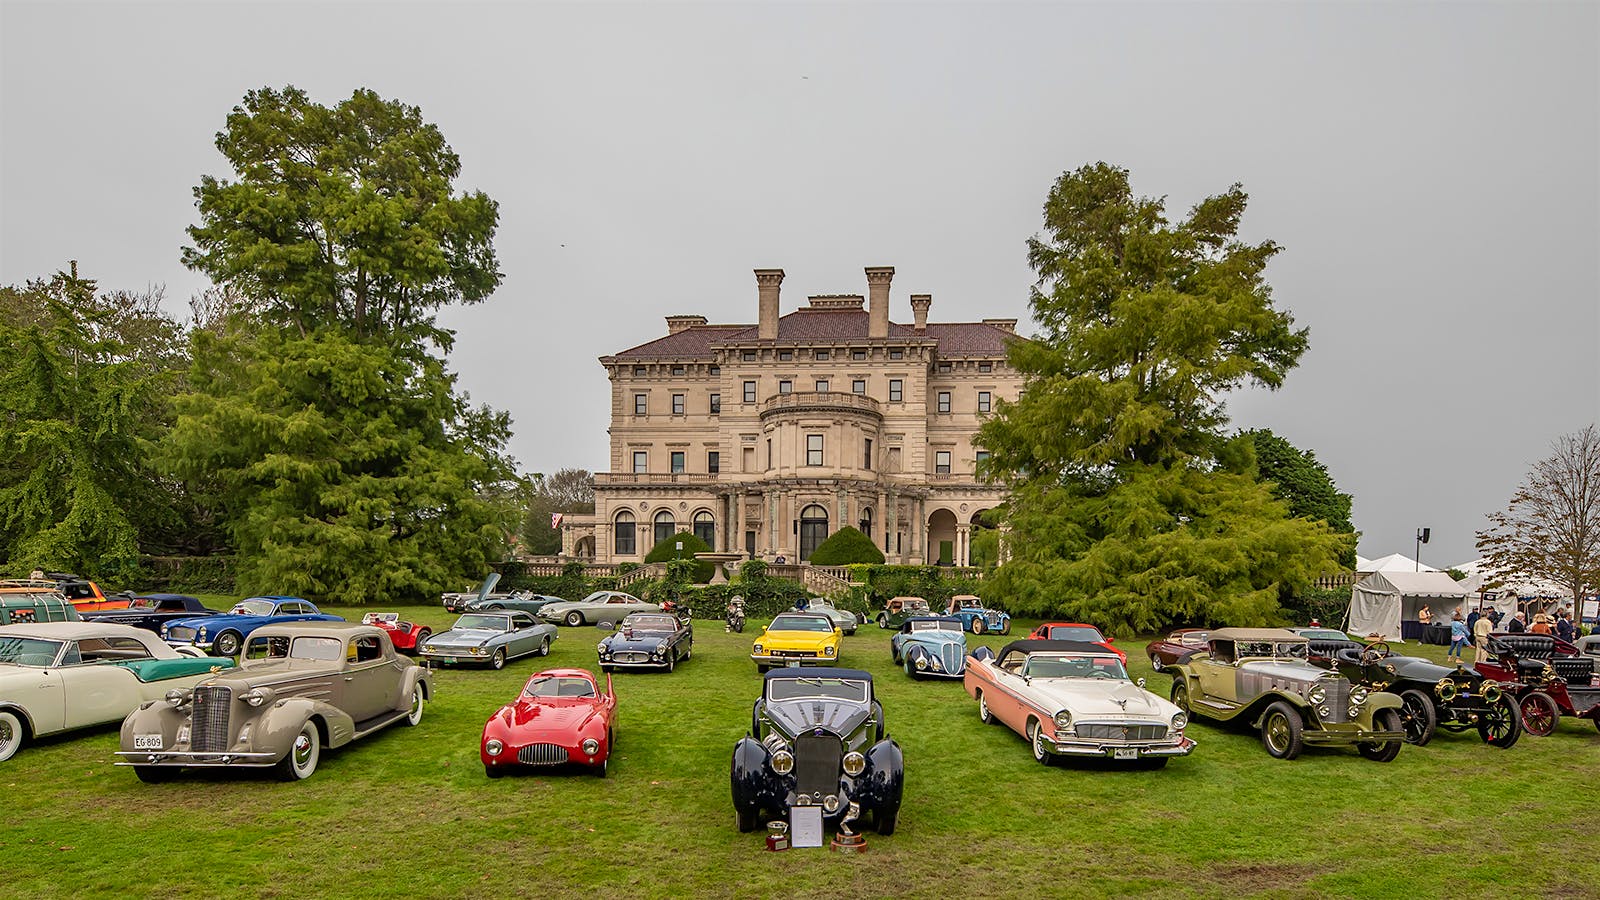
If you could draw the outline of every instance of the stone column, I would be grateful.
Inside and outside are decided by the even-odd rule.
[[[970,565],[970,524],[956,524],[955,532],[954,564],[959,567],[964,567]]]
[[[887,499],[882,508],[886,539],[885,543],[886,547],[885,554],[891,561],[900,562],[901,548],[897,548],[894,543],[898,528],[898,497],[895,491],[891,489],[887,493]]]
[[[769,489],[763,493],[768,507],[768,523],[767,548],[769,556],[776,554],[778,547],[777,527],[779,511],[779,499],[777,490]]]
[[[744,542],[743,534],[745,530],[744,515],[745,504],[742,492],[736,490],[730,496],[731,507],[730,511],[731,533],[725,552],[742,552],[744,548]]]

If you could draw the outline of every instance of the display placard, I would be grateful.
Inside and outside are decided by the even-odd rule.
[[[816,806],[803,807],[798,806],[791,808],[791,827],[792,847],[797,848],[819,848],[823,846],[823,825],[821,808]]]

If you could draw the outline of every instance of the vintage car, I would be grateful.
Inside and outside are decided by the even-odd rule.
[[[146,631],[118,624],[61,621],[0,626],[0,763],[12,757],[26,741],[55,733],[118,721],[141,703],[158,698],[171,690],[190,688],[209,675],[233,665],[232,661],[181,655]]]
[[[1579,654],[1593,657],[1600,658],[1600,634],[1592,634],[1575,639],[1573,643],[1575,648]]]
[[[74,574],[61,572],[46,572],[44,581],[52,585],[66,597],[80,612],[126,608],[129,602],[129,595],[106,595],[97,583]]]
[[[344,621],[341,617],[321,613],[313,604],[300,598],[283,596],[250,597],[234,605],[228,613],[170,620],[161,626],[161,637],[174,646],[190,646],[224,657],[234,657],[238,652],[245,638],[262,625],[304,621],[335,622]]]
[[[1308,656],[1313,663],[1334,668],[1354,683],[1401,697],[1400,718],[1407,742],[1419,746],[1426,745],[1440,727],[1455,733],[1474,728],[1485,743],[1505,749],[1515,744],[1523,730],[1516,699],[1497,682],[1464,667],[1444,666],[1424,658],[1395,655],[1384,641],[1365,646],[1355,641],[1311,638]],[[1331,663],[1318,662],[1331,657]]]
[[[1004,635],[1009,634],[1011,627],[1010,615],[1004,611],[984,607],[980,598],[975,595],[956,595],[951,598],[947,615],[959,618],[962,622],[964,629],[974,634],[993,633]]]
[[[1190,628],[1175,630],[1150,642],[1146,648],[1147,656],[1153,669],[1159,672],[1165,667],[1185,660],[1190,656],[1207,651],[1210,631],[1206,629]]]
[[[199,599],[186,595],[158,593],[143,595],[132,595],[126,608],[91,611],[82,614],[83,620],[129,625],[159,634],[163,625],[176,619],[212,616],[217,615],[219,611],[208,608]]]
[[[387,632],[396,651],[417,653],[422,643],[432,636],[432,631],[428,626],[413,622],[401,621],[398,613],[390,612],[368,612],[363,615],[361,623],[381,628]]]
[[[22,581],[0,581],[0,625],[26,624],[42,622],[81,621],[81,616],[77,609],[54,587]]]
[[[1049,622],[1039,625],[1027,637],[1031,640],[1077,641],[1096,644],[1118,656],[1125,666],[1128,660],[1125,652],[1114,646],[1114,640],[1104,635],[1096,626],[1082,623]]]
[[[619,623],[627,616],[636,612],[659,612],[662,608],[657,604],[649,603],[627,593],[618,591],[596,591],[581,600],[553,602],[543,606],[537,614],[543,621],[571,626],[593,625],[602,622]]]
[[[1174,704],[1144,689],[1144,680],[1131,681],[1120,657],[1098,643],[1026,639],[1008,643],[998,655],[986,647],[979,647],[968,660],[964,680],[966,690],[978,703],[979,718],[985,725],[1000,722],[1028,740],[1035,760],[1048,766],[1061,757],[1086,757],[1130,761],[1146,768],[1162,768],[1170,758],[1189,754],[1196,744],[1183,733],[1189,716]]]
[[[265,625],[248,637],[238,668],[212,675],[190,690],[170,690],[163,699],[143,703],[123,720],[118,765],[131,765],[140,780],[150,783],[168,780],[184,767],[272,767],[280,779],[293,782],[313,775],[323,748],[335,749],[395,723],[417,725],[433,692],[430,672],[396,653],[386,631],[374,626],[343,622],[304,621]]]
[[[934,615],[927,601],[921,597],[901,596],[888,600],[884,609],[878,613],[875,620],[880,628],[889,629],[899,629],[908,618],[915,616],[928,616]]]
[[[854,612],[837,608],[831,599],[821,597],[812,597],[807,600],[804,610],[797,607],[794,611],[824,615],[847,636],[855,634],[861,621]]]
[[[950,678],[961,678],[965,669],[966,653],[965,630],[960,619],[953,617],[930,617],[909,618],[891,638],[890,646],[893,663],[903,667],[910,677],[917,679],[925,675]]]
[[[480,742],[480,755],[487,777],[495,778],[518,768],[547,768],[571,763],[588,767],[594,774],[605,778],[614,741],[616,702],[609,674],[603,692],[591,672],[580,669],[556,669],[539,672],[530,677],[515,701],[498,709],[484,725]]]
[[[460,616],[449,630],[432,636],[420,645],[419,655],[429,661],[447,664],[480,664],[496,670],[503,668],[508,660],[531,654],[547,657],[552,642],[558,637],[557,628],[550,624],[537,621],[527,613],[515,612],[467,613]]]
[[[454,613],[465,611],[470,603],[496,599],[505,599],[511,596],[510,592],[492,593],[502,576],[497,572],[490,572],[477,590],[458,592],[442,592],[443,607],[448,611]]]
[[[666,612],[637,612],[628,616],[609,634],[598,642],[597,651],[601,670],[607,672],[617,668],[654,668],[672,672],[678,661],[690,659],[693,647],[693,629],[690,621]],[[609,623],[602,623],[599,627],[604,630],[613,629]]]
[[[820,806],[825,821],[836,823],[849,816],[869,817],[878,834],[888,835],[894,831],[902,798],[904,779],[902,750],[886,733],[885,715],[875,696],[872,676],[864,671],[838,668],[772,670],[764,678],[762,696],[753,704],[751,731],[734,745],[731,768],[732,799],[740,832],[751,832],[772,818],[787,819],[792,807]]]
[[[1356,685],[1337,673],[1312,665],[1307,660],[1307,639],[1281,628],[1223,628],[1210,632],[1208,652],[1168,667],[1173,677],[1171,701],[1190,715],[1221,721],[1241,720],[1260,730],[1262,744],[1271,757],[1294,760],[1306,746],[1354,745],[1364,758],[1384,762],[1394,760],[1404,743],[1399,696]]]
[[[528,592],[519,591],[508,594],[494,594],[480,600],[475,597],[466,602],[460,611],[491,611],[508,610],[526,612],[530,614],[536,614],[543,608],[553,603],[566,602],[563,598],[551,595],[541,595]]]
[[[1494,633],[1487,638],[1489,658],[1475,663],[1475,670],[1484,677],[1507,684],[1510,690],[1516,691],[1524,729],[1532,736],[1543,737],[1552,734],[1560,717],[1569,716],[1589,720],[1600,730],[1600,679],[1596,675],[1600,660],[1579,652],[1576,646],[1551,635],[1527,633]]]
[[[801,665],[831,665],[839,659],[842,633],[826,616],[808,613],[789,612],[778,614],[754,641],[751,658],[756,663],[758,671],[765,672],[768,668],[795,663]]]

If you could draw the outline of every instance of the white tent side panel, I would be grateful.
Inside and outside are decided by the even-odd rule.
[[[1401,634],[1401,605],[1399,592],[1383,590],[1364,581],[1352,587],[1352,596],[1344,631],[1362,637],[1374,635],[1385,641],[1399,641]]]

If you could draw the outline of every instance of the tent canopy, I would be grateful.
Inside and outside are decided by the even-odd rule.
[[[1402,638],[1401,621],[1416,619],[1423,606],[1428,606],[1433,620],[1447,622],[1454,611],[1463,609],[1467,592],[1447,574],[1436,570],[1426,572],[1396,571],[1371,573],[1359,580],[1352,588],[1352,597],[1347,613],[1345,630],[1356,635],[1378,635],[1382,640],[1396,641]]]
[[[1560,585],[1541,579],[1524,577],[1517,573],[1503,574],[1489,565],[1485,559],[1480,558],[1454,567],[1469,576],[1459,584],[1470,593],[1474,594],[1492,591],[1502,596],[1508,595],[1513,605],[1517,598],[1571,599],[1571,591]]]
[[[1374,559],[1365,559],[1358,557],[1357,573],[1362,575],[1378,572],[1399,572],[1414,573],[1419,571],[1424,573],[1441,571],[1439,569],[1423,564],[1403,554],[1397,553]]]

